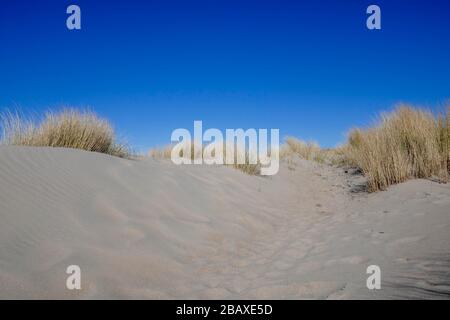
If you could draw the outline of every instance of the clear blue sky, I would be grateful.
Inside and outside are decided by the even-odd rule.
[[[322,146],[332,146],[344,140],[346,131],[352,126],[369,124],[379,110],[385,110],[402,101],[436,108],[450,97],[450,1],[400,0],[374,1],[281,1],[212,0],[206,1],[65,0],[43,1],[1,0],[0,5],[0,109],[20,107],[23,111],[37,112],[65,105],[91,108],[114,123],[116,129],[140,150],[168,143],[173,129],[183,127],[192,130],[193,120],[203,120],[205,127],[228,128],[280,128],[280,136],[291,135],[318,141]],[[371,4],[379,4],[382,12],[382,31],[370,31],[365,27],[366,7]],[[82,14],[82,30],[70,32],[66,27],[66,9],[69,4],[79,4]]]

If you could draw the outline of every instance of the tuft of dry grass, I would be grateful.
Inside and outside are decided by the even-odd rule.
[[[230,164],[226,164],[226,146],[224,142],[223,147],[223,164],[228,165],[232,167],[250,175],[259,175],[261,170],[261,165],[259,161],[256,163],[252,163],[250,155],[248,150],[237,150],[235,147],[234,161]],[[174,145],[169,145],[164,147],[151,149],[148,155],[154,159],[171,159],[172,147],[173,149]],[[204,145],[195,152],[194,151],[194,146],[195,142],[192,142],[190,145],[191,150],[190,155],[184,155],[181,149],[179,156],[192,160],[201,159],[205,160],[206,158],[203,157],[204,150],[208,145]],[[243,163],[239,163],[238,158],[241,157],[246,161]],[[221,146],[216,146],[216,150]]]
[[[296,138],[292,137],[288,137],[284,140],[286,144],[292,152],[307,160],[312,160],[316,157],[320,150],[320,148],[318,144],[314,142],[305,142]]]
[[[3,113],[0,117],[0,127],[2,130],[1,144],[9,145],[32,146],[43,146],[82,149],[88,151],[103,153],[125,158],[130,156],[130,150],[125,144],[117,142],[113,129],[109,122],[96,116],[94,113],[87,111],[80,111],[73,109],[65,109],[59,112],[47,112],[42,121],[33,121],[25,118],[16,113],[9,112]]]
[[[242,151],[244,150],[237,150],[235,157],[234,163],[231,165],[235,168],[247,174],[252,175],[259,175],[261,172],[261,163],[257,160],[255,164],[251,159],[251,156],[248,150]],[[240,153],[245,160],[245,163],[237,163],[239,162],[235,159],[238,159],[240,155],[239,156]],[[226,153],[224,150],[224,157],[226,157]],[[256,157],[255,159],[257,159],[258,158],[254,154],[253,157]]]
[[[442,155],[443,159],[443,164],[444,168],[446,163],[447,171],[450,174],[450,105],[447,108],[446,114],[441,114],[438,118],[438,130],[440,151]]]
[[[405,181],[411,178],[426,178],[434,176],[443,181],[448,181],[450,169],[450,106],[445,114],[436,117],[428,111],[400,104],[393,112],[381,115],[379,122],[373,127],[365,130],[361,129],[352,130],[345,145],[330,149],[321,149],[315,142],[307,142],[291,137],[287,137],[284,144],[280,150],[280,158],[286,158],[290,159],[292,155],[296,155],[304,159],[332,165],[358,167],[367,178],[368,190],[373,191],[384,190],[387,186]]]
[[[350,132],[347,145],[344,151],[348,162],[359,167],[367,178],[369,191],[385,190],[387,186],[405,181],[411,178],[427,178],[433,176],[437,176],[446,181],[448,179],[450,152],[449,146],[450,142],[449,112],[444,116],[436,117],[431,113],[425,110],[413,108],[402,104],[392,112],[381,116],[379,123],[374,127],[365,130],[355,129]]]
[[[179,151],[179,157],[182,158],[191,160],[202,159],[203,157],[203,152],[206,146],[200,147],[196,142],[192,141],[189,146],[187,141]],[[172,150],[175,146],[175,144],[170,144],[163,147],[159,147],[153,148],[147,153],[151,158],[160,160],[163,159],[171,159],[172,154]],[[186,150],[190,150],[190,155],[187,151],[185,155],[185,150]],[[197,145],[197,151],[196,147]]]
[[[148,154],[151,158],[160,160],[161,159],[170,159],[171,157],[171,153],[173,146],[174,145],[167,145],[167,146],[160,148],[154,148],[150,150]]]
[[[321,149],[319,145],[315,142],[306,142],[301,140],[294,137],[285,137],[285,144],[281,147],[280,152],[280,158],[286,158],[291,156],[295,154],[304,159],[308,160],[312,160],[320,163],[324,163],[327,159],[327,152]]]
[[[319,158],[321,163],[325,163],[330,165],[339,166],[345,166],[349,164],[349,161],[346,155],[347,154],[346,150],[347,146],[343,145],[345,146],[340,146],[333,148],[321,149]]]

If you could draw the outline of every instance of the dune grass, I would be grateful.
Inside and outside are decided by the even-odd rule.
[[[234,168],[239,170],[247,174],[252,175],[260,175],[261,171],[261,164],[258,159],[256,163],[251,162],[250,160],[251,156],[248,150],[242,151],[244,150],[237,150],[236,154],[235,155],[235,159],[237,159],[238,159],[239,155],[240,157],[239,152],[245,160],[245,162],[244,163],[240,163],[236,160],[234,162],[232,165]],[[226,157],[226,153],[224,150],[224,157]],[[255,159],[257,159],[256,155],[254,155]]]
[[[232,164],[225,164],[226,154],[226,147],[223,143],[223,159],[224,165],[228,165],[245,173],[251,175],[259,175],[261,170],[261,165],[259,161],[256,163],[252,163],[248,150],[235,150],[234,161]],[[161,148],[154,148],[149,151],[149,156],[155,159],[171,159],[172,147],[173,149],[174,145],[168,145]],[[190,155],[184,155],[182,149],[179,156],[192,160],[199,159],[205,160],[203,155],[204,151],[208,144],[204,145],[195,152],[194,147],[195,142],[193,142],[189,145],[191,150]],[[236,160],[241,156],[245,159],[244,163],[240,163]],[[219,146],[215,147],[219,149]]]
[[[327,164],[352,166],[360,169],[367,178],[368,191],[384,190],[390,185],[402,182],[408,179],[436,177],[443,181],[448,181],[450,169],[450,106],[445,114],[437,116],[428,111],[403,104],[390,113],[382,114],[379,120],[373,127],[366,129],[353,129],[349,134],[347,143],[341,147],[330,149],[322,149],[315,142],[307,142],[291,137],[285,138],[285,144],[280,147],[279,159],[290,158],[295,155],[305,159]],[[113,129],[110,123],[91,112],[64,108],[61,112],[47,112],[41,121],[33,121],[20,116],[16,113],[7,112],[0,115],[0,145],[41,146],[71,148],[108,154],[120,157],[131,158],[130,148],[117,140]],[[227,164],[250,175],[260,175],[261,163],[252,163],[248,150],[235,150],[234,164]],[[173,145],[149,151],[150,156],[157,159],[170,159]],[[205,145],[194,153],[194,144],[191,144],[191,155],[179,154],[192,160],[202,158]],[[245,159],[245,163],[239,164],[237,158]],[[226,149],[224,144],[223,154],[226,158]]]
[[[174,145],[166,145],[168,146],[160,147],[156,147],[151,149],[148,154],[151,158],[159,160],[164,159],[170,159],[173,146]]]
[[[280,150],[280,158],[283,159],[289,158],[295,155],[300,157],[304,159],[314,161],[323,164],[336,165],[340,165],[344,161],[344,157],[342,147],[332,148],[322,148],[315,142],[306,142],[302,140],[298,139],[294,137],[286,137],[285,142],[282,146]]]
[[[127,145],[118,142],[111,124],[106,120],[100,118],[92,112],[88,111],[80,111],[73,109],[64,109],[59,112],[47,112],[41,121],[31,120],[19,115],[18,113],[6,112],[0,115],[0,126],[2,133],[0,143],[4,145],[33,146],[43,146],[81,149],[88,151],[103,153],[124,158],[131,157],[131,152]]]
[[[373,127],[366,129],[353,129],[349,134],[347,143],[340,147],[328,149],[321,149],[315,142],[307,142],[291,137],[286,138],[280,152],[280,158],[288,158],[296,155],[304,159],[332,165],[356,167],[361,170],[366,177],[368,190],[373,191],[384,190],[390,185],[402,182],[412,178],[423,178],[436,177],[443,182],[448,181],[450,169],[450,106],[447,110],[446,114],[437,116],[426,110],[405,105],[400,105],[393,112],[382,114],[378,122]]]
[[[297,155],[302,158],[308,160],[314,160],[319,162],[322,160],[321,155],[321,150],[318,144],[314,142],[306,142],[301,140],[294,137],[285,137],[285,143],[282,147],[280,151],[280,157],[283,158],[291,156],[293,154]]]
[[[428,111],[403,105],[396,108],[393,112],[381,115],[379,122],[373,127],[365,130],[355,129],[350,132],[348,140],[348,145],[345,151],[349,163],[358,166],[367,178],[368,190],[373,191],[383,190],[390,185],[402,182],[411,178],[428,178],[434,176],[438,177],[443,181],[447,181],[450,167],[450,116],[448,110],[446,115],[436,117]]]

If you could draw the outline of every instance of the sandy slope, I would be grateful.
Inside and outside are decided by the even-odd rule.
[[[403,298],[407,297],[450,298],[450,186],[423,180],[416,180],[392,187],[388,191],[369,195],[358,191],[360,177],[298,159],[282,164],[280,173],[273,177],[252,177],[228,167],[187,166],[179,167],[170,163],[151,160],[131,161],[75,150],[21,147],[0,147],[0,298],[302,298]],[[80,265],[82,273],[82,291],[66,290],[66,267],[72,264]],[[382,272],[382,290],[369,291],[366,287],[366,267],[371,264],[380,265]]]

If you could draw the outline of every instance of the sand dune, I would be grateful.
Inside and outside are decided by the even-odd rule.
[[[370,194],[360,191],[361,176],[299,159],[281,164],[280,173],[272,177],[248,176],[230,167],[192,166],[176,166],[167,161],[118,159],[107,155],[68,149],[21,147],[0,147],[0,298],[245,298],[280,299],[318,298],[322,299],[397,298],[450,298],[450,186],[425,180],[415,180],[391,187],[388,191]],[[382,290],[368,290],[366,286],[366,267],[371,264],[380,265],[382,273]],[[66,290],[66,267],[73,264],[79,265],[82,273],[82,290]]]

